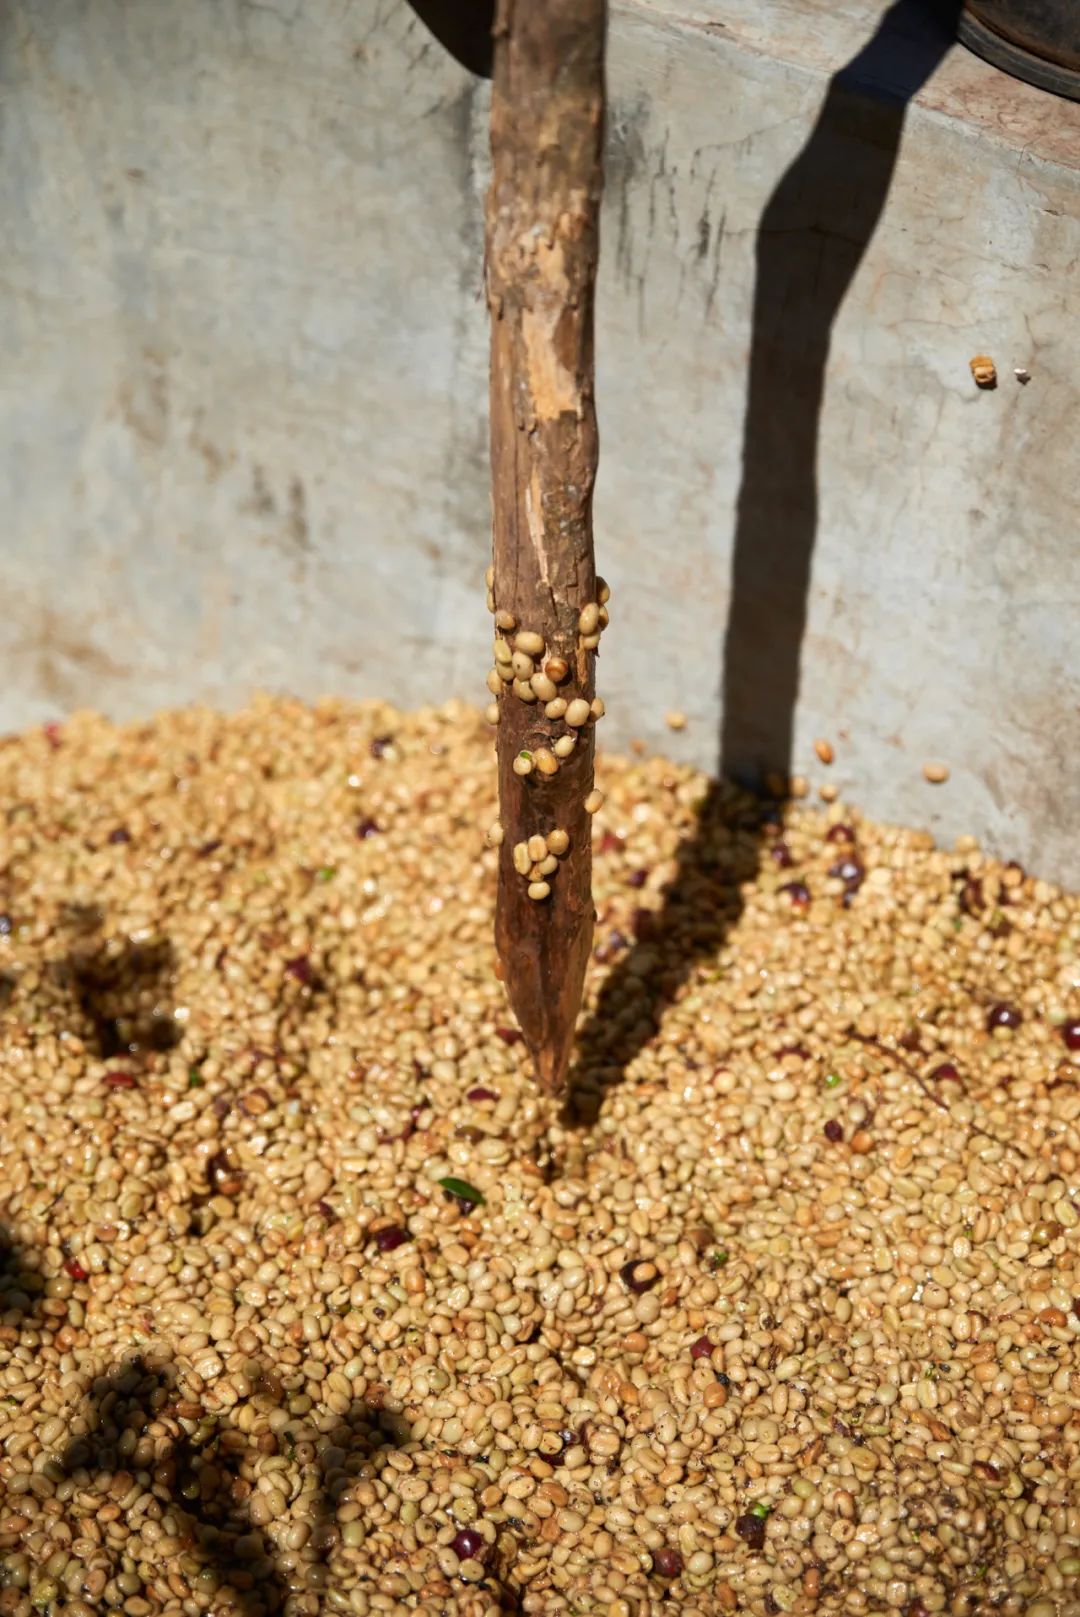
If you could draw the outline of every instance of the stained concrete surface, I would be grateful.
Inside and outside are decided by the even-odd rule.
[[[837,749],[830,779],[876,815],[979,835],[1048,875],[1080,881],[1076,563],[1072,515],[1080,424],[1080,109],[1015,83],[943,41],[914,3],[624,0],[612,13],[608,153],[598,337],[602,467],[597,497],[597,558],[615,593],[600,669],[609,746],[635,737],[713,768],[780,764],[825,780],[811,742],[826,735]],[[235,705],[254,687],[387,696],[408,705],[454,693],[482,700],[487,641],[486,321],[481,284],[486,92],[432,42],[401,0],[159,4],[147,0],[18,0],[0,19],[0,468],[3,489],[0,723],[10,729],[89,704],[121,717],[192,699]],[[967,361],[983,351],[998,363],[997,390],[975,390]],[[927,757],[951,764],[948,786],[923,782]],[[678,737],[662,725],[672,706],[691,719]]]

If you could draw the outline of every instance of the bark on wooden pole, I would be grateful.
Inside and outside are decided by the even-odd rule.
[[[487,288],[491,322],[490,412],[493,515],[492,607],[496,616],[497,738],[501,827],[496,938],[505,986],[543,1087],[556,1092],[565,1080],[592,936],[590,797],[593,787],[595,716],[576,726],[574,702],[593,703],[597,639],[607,615],[598,591],[593,552],[592,504],[598,449],[594,399],[593,325],[604,100],[603,69],[606,0],[499,0],[496,16],[491,129],[493,175],[487,211]],[[520,845],[563,832],[569,841],[565,852],[524,863]],[[533,676],[519,660],[517,677],[506,659],[514,651],[533,662]],[[539,881],[550,887],[548,897],[529,897]]]

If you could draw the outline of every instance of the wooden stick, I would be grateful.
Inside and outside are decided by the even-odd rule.
[[[560,658],[569,669],[555,700],[592,702],[595,692],[595,636],[582,631],[581,614],[600,606],[593,554],[592,503],[598,448],[594,401],[593,314],[602,169],[603,61],[606,0],[499,0],[496,16],[491,131],[493,174],[487,209],[487,287],[492,330],[490,396],[494,566],[490,607],[516,621],[496,636],[513,647],[518,634],[542,636],[545,652],[534,660],[542,692],[544,666]],[[496,938],[504,983],[543,1088],[556,1093],[565,1081],[592,937],[591,816],[585,805],[593,790],[594,719],[577,728],[545,711],[545,700],[523,700],[529,684],[499,682],[497,742],[501,831]],[[532,878],[548,883],[549,897],[529,897],[532,881],[514,865],[520,843],[564,831],[570,840],[554,871],[542,876],[531,859]],[[557,741],[574,734],[577,743],[553,775],[543,773]]]

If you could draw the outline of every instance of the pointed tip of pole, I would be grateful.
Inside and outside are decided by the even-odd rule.
[[[541,1000],[533,991],[532,973],[523,981],[509,971],[504,978],[508,1000],[530,1058],[534,1080],[541,1091],[550,1096],[559,1097],[565,1093],[575,1040],[578,1004],[557,999]]]
[[[538,929],[524,934],[512,907],[505,901],[501,888],[496,927],[499,956],[503,966],[503,983],[511,1009],[526,1044],[539,1090],[554,1098],[565,1096],[573,1053],[592,938],[593,914],[590,903],[584,915],[570,915],[571,927],[564,925],[555,936],[548,925],[539,930],[539,922],[550,923],[550,916],[534,916],[531,900],[524,919]]]
[[[542,1044],[530,1046],[536,1083],[543,1092],[557,1098],[565,1094],[573,1040],[573,1029],[571,1037],[561,1042],[549,1041]]]

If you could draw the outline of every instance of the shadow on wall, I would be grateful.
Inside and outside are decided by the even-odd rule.
[[[720,773],[760,789],[768,772],[788,773],[792,764],[792,731],[818,507],[816,468],[820,419],[832,327],[884,209],[897,159],[907,104],[931,75],[955,37],[960,0],[895,0],[869,43],[832,79],[813,131],[766,204],[759,227],[741,477],[734,538],[731,603],[722,669]]]
[[[495,0],[407,0],[413,10],[439,42],[461,66],[477,76],[491,78],[493,57],[492,29],[494,20]]]
[[[881,217],[898,156],[906,108],[955,40],[960,0],[895,0],[866,45],[832,78],[811,135],[774,190],[759,222],[741,482],[736,509],[730,608],[723,654],[718,779],[709,790],[694,833],[678,850],[678,869],[658,914],[643,914],[641,934],[610,974],[580,1041],[580,1059],[572,1081],[571,1111],[583,1122],[595,1117],[604,1089],[617,1082],[658,1025],[659,1016],[701,957],[716,953],[741,912],[739,885],[754,875],[766,846],[781,866],[787,854],[779,835],[780,813],[792,767],[793,726],[818,506],[816,467],[820,416],[832,326]]]

